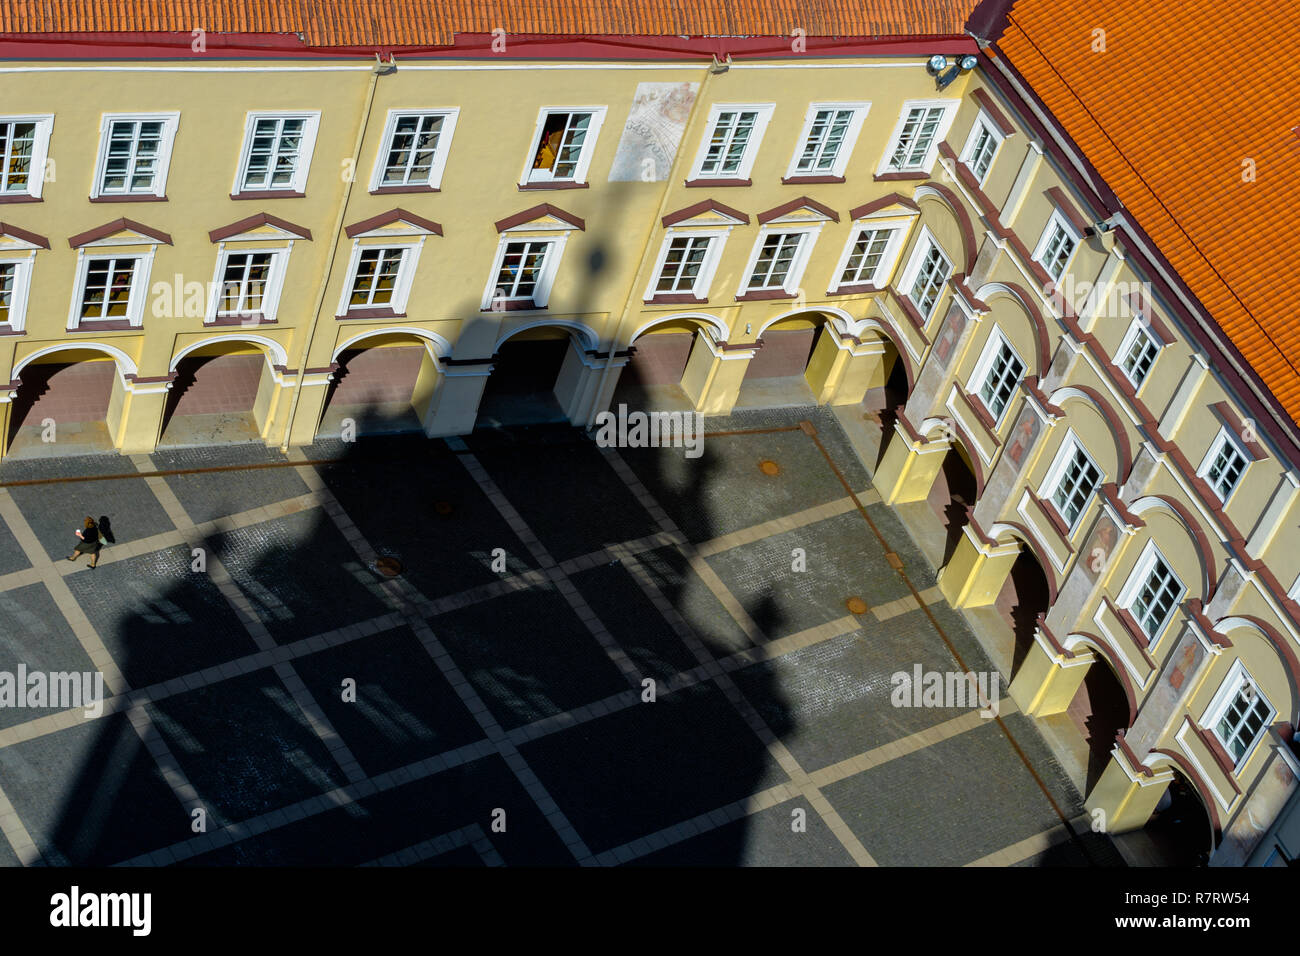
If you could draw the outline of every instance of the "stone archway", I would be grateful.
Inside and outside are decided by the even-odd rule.
[[[493,366],[479,402],[476,427],[496,427],[569,422],[585,374],[591,370],[596,337],[589,329],[569,323],[542,322],[512,331],[498,342],[493,359]]]
[[[136,365],[121,351],[87,343],[83,345],[46,349],[29,356],[17,365],[13,376],[19,383],[10,402],[5,448],[7,458],[49,457],[114,452],[125,398],[125,375],[135,373]]]
[[[336,437],[350,432],[354,435],[426,431],[439,376],[438,352],[443,343],[416,330],[390,329],[378,330],[354,337],[339,346],[332,359],[336,367],[329,384],[316,434],[320,437]]]
[[[171,365],[175,377],[165,403],[158,448],[175,448],[263,441],[272,414],[279,374],[274,365],[284,366],[283,350],[276,344],[258,337],[226,336],[210,339],[187,348],[173,358]]]

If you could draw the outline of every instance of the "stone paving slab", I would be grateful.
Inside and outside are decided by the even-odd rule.
[[[293,664],[310,692],[368,775],[382,773],[459,747],[482,737],[482,730],[408,627],[400,627],[299,658]],[[344,680],[354,681],[352,699],[345,700]]]
[[[131,687],[141,687],[169,680],[256,652],[255,644],[208,575],[192,571],[193,558],[189,549],[179,545],[130,559],[102,564],[92,572],[75,573],[66,578],[67,585]]]
[[[99,866],[114,864],[145,847],[165,846],[190,834],[190,820],[175,799],[159,770],[123,715],[112,715],[82,723],[53,735],[0,748],[0,783],[48,863]]]

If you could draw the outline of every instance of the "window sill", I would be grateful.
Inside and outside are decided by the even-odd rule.
[[[793,300],[797,298],[797,295],[788,292],[783,289],[777,289],[773,290],[758,290],[750,291],[735,297],[735,301],[739,302],[767,300]]]
[[[495,300],[490,307],[479,310],[484,313],[510,311],[545,310],[546,306],[537,305],[534,300]]]
[[[109,321],[99,320],[85,320],[76,327],[66,331],[70,334],[85,333],[96,333],[104,331],[121,331],[132,330],[142,328],[133,324],[128,320],[113,320]]]
[[[11,203],[40,203],[44,199],[24,193],[22,194],[0,195],[0,204]]]
[[[786,185],[813,184],[841,184],[846,182],[845,177],[841,176],[818,174],[810,174],[806,175],[796,174],[797,175],[782,178],[781,182]]]
[[[884,291],[883,287],[878,287],[869,283],[854,284],[842,285],[833,290],[828,290],[826,294],[828,297],[837,296],[872,294]]]
[[[752,185],[752,179],[719,178],[717,179],[700,179],[686,180],[684,184],[687,188],[733,187],[746,187]]]
[[[260,314],[239,317],[233,316],[219,316],[210,320],[205,320],[204,325],[221,327],[240,326],[247,327],[278,324],[276,319],[269,319]]]
[[[918,181],[924,181],[930,178],[928,172],[921,170],[907,171],[880,173],[874,175],[873,179],[877,182]]]
[[[407,313],[387,308],[366,308],[362,309],[351,309],[344,313],[335,316],[336,320],[371,319],[394,318],[406,318]]]
[[[562,181],[555,181],[551,182],[533,182],[517,184],[517,190],[524,191],[556,190],[575,189],[585,189],[590,188],[590,184],[586,182]]]
[[[121,203],[144,202],[168,202],[167,196],[123,194],[111,194],[89,197],[89,203]]]
[[[25,335],[27,331],[15,329],[7,322],[5,323],[0,323],[0,336],[4,336],[13,335],[11,336]]]
[[[236,193],[232,193],[229,198],[236,201],[245,200],[276,199],[281,198],[305,198],[305,193],[292,190],[249,190]]]
[[[709,299],[698,297],[690,293],[665,293],[656,295],[648,299],[643,300],[646,305],[669,304],[707,304]]]
[[[369,195],[409,194],[412,193],[436,193],[441,192],[439,188],[426,185],[411,185],[396,185],[382,186],[369,190]]]
[[[1068,547],[1070,545],[1072,533],[1062,516],[1057,510],[1054,504],[1040,497],[1032,491],[1028,491],[1029,496],[1052,527],[1061,537]]]

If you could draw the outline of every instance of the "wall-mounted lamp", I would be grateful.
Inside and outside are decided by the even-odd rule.
[[[927,65],[927,70],[936,76],[937,89],[942,90],[952,83],[960,73],[969,71],[977,65],[978,61],[974,55],[967,54],[957,59],[952,66],[948,66],[947,56],[941,54],[937,54],[929,58]]]
[[[1103,220],[1098,221],[1087,227],[1086,232],[1090,235],[1096,236],[1111,232],[1118,225],[1119,213],[1116,213]]]

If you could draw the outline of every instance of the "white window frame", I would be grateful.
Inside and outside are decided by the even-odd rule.
[[[238,161],[232,194],[237,195],[287,191],[299,193],[305,193],[319,125],[320,111],[247,111],[246,124]],[[301,145],[299,151],[299,162],[294,171],[293,181],[289,187],[271,185],[247,187],[243,186],[251,156],[253,134],[257,121],[268,119],[304,119]]]
[[[843,177],[871,104],[867,102],[821,102],[810,104],[786,174],[786,179],[823,176]],[[817,114],[824,111],[852,111],[852,116],[830,170],[817,170],[799,171],[798,165],[806,148]]]
[[[14,331],[24,331],[25,322],[30,293],[30,288],[35,258],[34,251],[24,255],[14,255],[0,252],[0,265],[12,265],[16,267],[7,324]]]
[[[932,319],[954,272],[953,260],[927,227],[922,225],[910,258],[895,289],[900,295],[908,300],[922,315],[922,320],[926,325]],[[912,288],[931,247],[937,249],[947,265],[946,275],[928,313],[923,313],[919,305],[911,297]]]
[[[995,419],[995,431],[1004,422],[1013,403],[1019,384],[1023,379],[1029,367],[1025,361],[1002,331],[994,325],[968,382],[967,392],[978,399]],[[1009,350],[1021,367],[1021,371],[1011,392],[1001,410],[996,410],[989,406],[982,393],[993,370],[993,366],[1003,347]]]
[[[133,271],[131,290],[129,294],[126,320],[132,328],[141,326],[149,285],[149,278],[156,249],[152,247],[148,252],[122,252],[111,246],[87,246],[78,250],[77,269],[67,326],[67,330],[92,329],[108,322],[122,321],[118,319],[83,319],[80,313],[85,290],[89,264],[92,259],[136,259],[137,264]]]
[[[1060,283],[1069,269],[1072,261],[1080,246],[1082,237],[1062,212],[1058,209],[1054,209],[1035,249],[1032,257],[1034,261],[1040,264],[1054,282]],[[1069,255],[1063,264],[1059,275],[1053,276],[1047,263],[1043,258],[1055,234],[1058,227],[1072,240],[1073,244]]]
[[[753,293],[781,291],[789,295],[797,295],[814,246],[822,227],[822,223],[801,226],[785,225],[773,223],[761,229],[752,248],[742,275],[737,297]],[[778,289],[766,287],[750,288],[749,283],[761,251],[769,236],[792,234],[799,235],[799,243],[782,286]]]
[[[156,113],[104,113],[101,118],[99,145],[90,194],[91,199],[144,196],[165,197],[169,167],[180,116],[178,111]],[[110,133],[113,123],[131,123],[158,122],[162,126],[153,182],[148,190],[133,191],[129,187],[121,191],[105,191],[104,187],[110,140]]]
[[[1287,594],[1287,595],[1291,600],[1300,602],[1300,575],[1298,575]]]
[[[420,236],[412,239],[374,241],[358,238],[353,240],[345,282],[342,290],[336,315],[346,319],[350,311],[360,312],[370,310],[390,310],[397,315],[405,314],[425,237]],[[362,305],[351,307],[350,301],[355,283],[362,251],[373,249],[386,250],[401,250],[403,254],[390,303],[380,305]]]
[[[659,295],[676,295],[689,294],[698,299],[707,299],[730,231],[728,228],[674,230],[670,227],[664,236],[649,283],[643,296],[643,301],[649,302]],[[671,244],[674,239],[708,239],[709,245],[698,274],[690,292],[656,292]]]
[[[525,157],[524,167],[519,182],[520,186],[536,186],[550,184],[586,184],[589,170],[607,110],[607,106],[546,106],[540,107],[530,147]],[[591,118],[576,165],[573,178],[559,179],[552,177],[549,170],[534,170],[532,164],[541,145],[541,138],[547,118],[553,113],[590,113]]]
[[[550,297],[568,239],[568,235],[538,234],[526,231],[502,233],[484,291],[481,306],[481,311],[491,311],[497,286],[497,279],[500,273],[508,245],[517,242],[544,242],[550,244],[532,299],[536,310],[548,308]],[[506,299],[502,301],[528,301],[524,299]]]
[[[1121,342],[1116,354],[1116,366],[1130,383],[1136,392],[1140,392],[1141,388],[1148,380],[1161,351],[1167,343],[1164,343],[1151,327],[1139,317],[1135,317]],[[1125,366],[1128,356],[1139,335],[1145,336],[1154,349],[1151,360],[1146,372],[1139,379],[1135,379],[1130,371]]]
[[[877,175],[896,173],[921,172],[928,174],[932,169],[937,157],[940,143],[944,141],[955,117],[960,101],[951,99],[908,100],[902,106],[898,120],[889,138],[886,149],[876,171]],[[904,165],[896,168],[891,165],[891,160],[898,147],[910,113],[915,109],[942,108],[944,113],[935,129],[934,136],[921,161],[914,165]]]
[[[1078,451],[1085,459],[1097,472],[1098,476],[1097,480],[1073,521],[1069,526],[1069,537],[1073,536],[1090,508],[1106,478],[1106,473],[1097,463],[1074,432],[1070,429],[1063,440],[1037,494],[1042,501],[1055,509],[1063,521],[1068,519],[1053,499],[1068,467]]]
[[[1177,610],[1187,592],[1187,587],[1178,575],[1172,562],[1159,550],[1154,541],[1148,541],[1119,595],[1117,605],[1130,613],[1147,639],[1148,647],[1153,647],[1177,617]],[[1147,631],[1145,623],[1133,610],[1133,606],[1154,572],[1157,562],[1162,563],[1169,571],[1177,587],[1174,598],[1167,615],[1154,632]]]
[[[370,187],[371,192],[381,189],[392,190],[425,186],[434,189],[440,189],[446,163],[459,115],[459,108],[412,109],[392,109],[388,111],[381,141],[372,172]],[[387,165],[387,158],[392,149],[392,143],[398,121],[403,118],[439,116],[443,119],[428,178],[423,182],[409,181],[399,184],[385,184],[383,180]]]
[[[1233,662],[1228,674],[1202,715],[1199,725],[1213,735],[1231,759],[1235,759],[1234,774],[1240,773],[1260,743],[1268,734],[1268,729],[1278,713],[1261,689],[1258,681],[1249,673],[1241,659],[1237,658]],[[1228,742],[1220,736],[1218,725],[1232,702],[1247,682],[1253,686],[1256,699],[1262,702],[1267,709],[1267,713],[1256,736],[1238,758],[1233,757]]]
[[[893,217],[874,219],[867,218],[855,221],[835,267],[829,287],[829,292],[836,292],[844,285],[857,285],[865,282],[877,288],[885,288],[895,269],[914,217],[903,218]],[[889,231],[891,235],[875,271],[871,277],[856,283],[844,283],[843,277],[854,247],[858,240],[865,232]]]
[[[991,172],[1002,144],[1006,138],[999,126],[985,110],[980,109],[964,146],[959,156],[960,162],[967,167],[982,188]],[[976,149],[984,129],[988,132],[992,146],[992,150],[987,167],[982,176],[975,170]]]
[[[775,109],[775,103],[757,104],[727,104],[713,104],[710,109],[705,130],[687,181],[730,179],[746,180],[751,178],[752,168]],[[753,111],[757,114],[752,134],[747,142],[736,173],[703,173],[702,169],[718,120],[723,112],[740,112]]]
[[[36,127],[32,151],[31,168],[26,186],[23,190],[6,191],[2,189],[3,177],[0,177],[0,198],[26,195],[34,199],[41,199],[48,158],[48,148],[54,120],[54,114],[0,115],[0,124],[21,123],[33,123]]]
[[[260,324],[277,321],[278,310],[292,248],[292,242],[285,246],[228,245],[224,242],[219,245],[205,320],[205,324],[215,324],[228,317],[218,314],[227,259],[232,255],[255,254],[270,254],[272,258],[269,274],[260,312],[263,318]]]
[[[1242,445],[1239,439],[1225,426],[1221,426],[1201,464],[1196,475],[1204,480],[1225,507],[1241,486],[1253,459]],[[1210,480],[1209,473],[1219,453],[1226,446],[1231,448],[1241,459],[1243,463],[1241,470],[1235,482],[1225,496],[1221,493],[1219,487]]]

